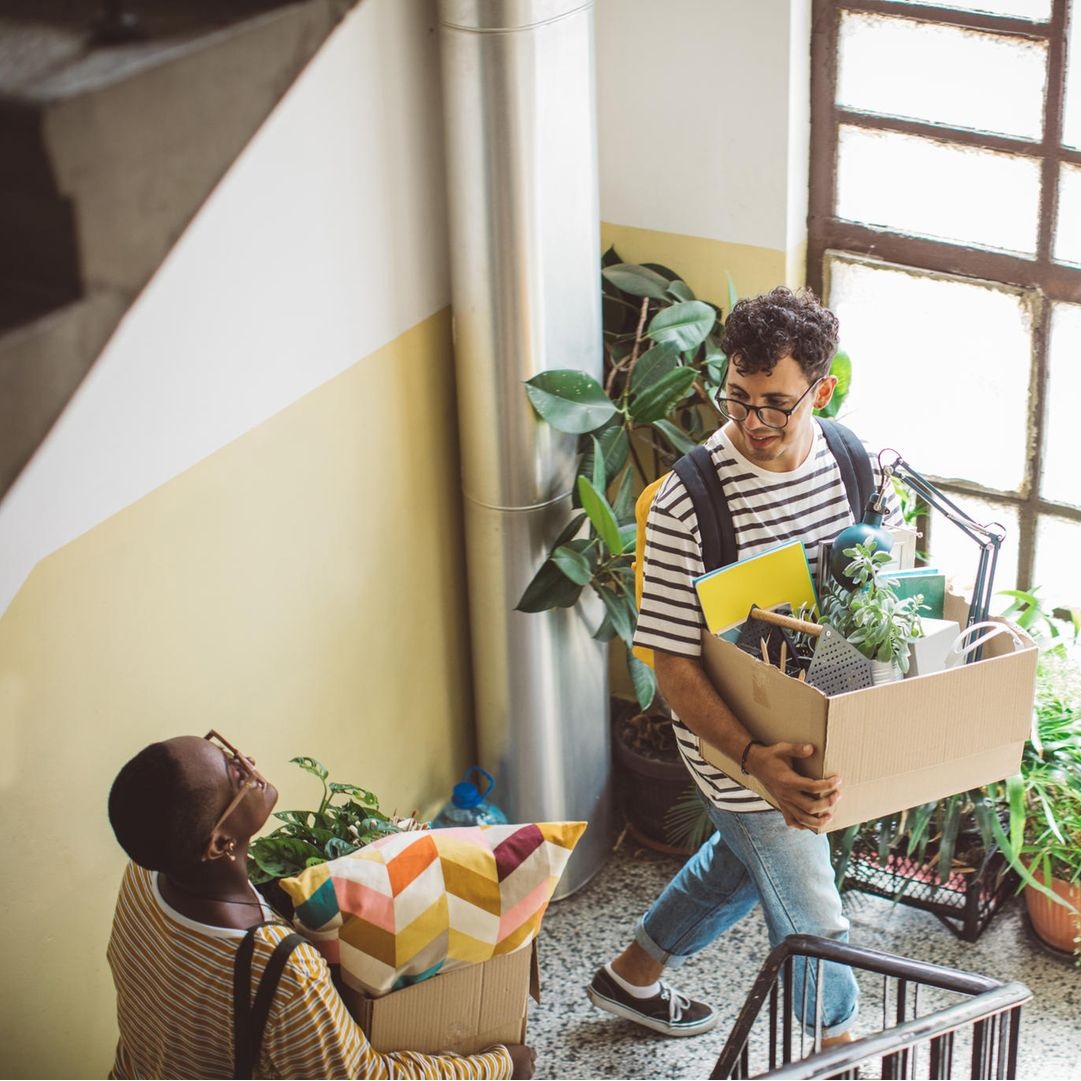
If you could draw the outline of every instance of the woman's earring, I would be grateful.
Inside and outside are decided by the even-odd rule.
[[[230,839],[227,845],[226,854],[231,861],[236,861],[236,840]]]

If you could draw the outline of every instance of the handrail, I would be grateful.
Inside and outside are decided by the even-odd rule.
[[[984,976],[814,936],[799,934],[790,936],[770,952],[748,995],[710,1079],[730,1077],[745,1047],[752,1027],[766,999],[775,992],[780,971],[794,957],[805,957],[852,967],[902,981],[972,996],[969,1000],[902,1023],[880,1033],[820,1051],[795,1063],[777,1068],[769,1077],[813,1077],[834,1075],[855,1064],[880,1053],[892,1053],[969,1023],[978,1023],[995,1014],[1017,1008],[1033,996],[1026,986],[1016,982],[1007,983]]]
[[[861,1038],[850,1043],[831,1046],[803,1059],[781,1066],[761,1076],[773,1079],[808,1079],[829,1077],[846,1071],[866,1060],[901,1051],[969,1024],[973,1024],[1022,1005],[1033,997],[1031,991],[1023,984],[1013,981],[981,993],[970,999],[905,1022],[892,1028]]]

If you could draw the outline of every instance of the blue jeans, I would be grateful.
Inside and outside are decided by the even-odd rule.
[[[772,947],[792,933],[806,933],[847,942],[848,927],[834,883],[827,837],[786,826],[779,811],[736,813],[709,806],[709,815],[717,830],[688,861],[645,914],[636,928],[636,941],[653,959],[674,969],[690,955],[707,946],[761,902]],[[856,1013],[858,989],[850,968],[830,963],[824,965],[822,1021],[825,1036],[837,1035],[850,1027]],[[800,1013],[808,962],[797,958],[794,967],[793,1002]],[[806,993],[808,1030],[814,1029],[815,992],[813,975]]]

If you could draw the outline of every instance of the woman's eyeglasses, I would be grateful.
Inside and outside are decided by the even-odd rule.
[[[218,819],[210,832],[210,838],[225,823],[251,789],[264,789],[268,781],[255,769],[253,760],[241,753],[236,747],[213,729],[203,738],[223,751],[229,761],[231,767],[235,767],[241,775],[243,779],[237,792]]]

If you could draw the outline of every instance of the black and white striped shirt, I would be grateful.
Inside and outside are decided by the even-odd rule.
[[[739,558],[746,558],[791,540],[803,541],[813,579],[817,574],[818,542],[832,539],[854,519],[839,468],[816,422],[811,449],[803,464],[788,473],[761,469],[738,451],[722,427],[705,444],[718,471],[733,519]],[[704,620],[692,579],[704,573],[698,523],[691,500],[681,479],[673,472],[659,489],[647,520],[642,603],[633,644],[689,657],[700,657]],[[699,788],[714,805],[730,811],[767,811],[771,805],[704,760],[699,749],[699,737],[674,717],[674,730],[680,751]],[[873,470],[876,485],[880,477],[876,461]],[[892,509],[886,520],[891,522],[896,516]]]

